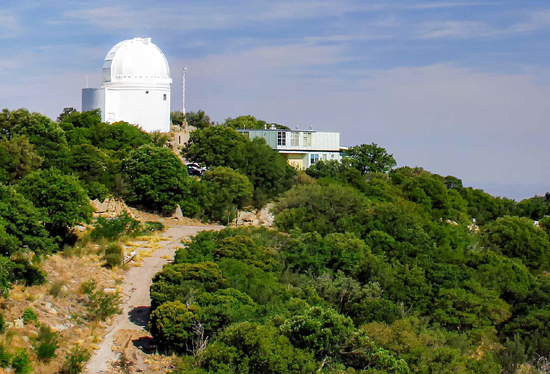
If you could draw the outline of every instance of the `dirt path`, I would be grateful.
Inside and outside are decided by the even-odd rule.
[[[158,243],[162,246],[150,255],[151,256],[144,259],[141,267],[132,267],[125,275],[123,286],[123,313],[117,317],[113,324],[107,331],[106,335],[88,363],[85,372],[89,374],[104,373],[111,373],[110,363],[117,361],[120,354],[112,349],[116,348],[122,350],[127,358],[135,364],[136,369],[146,372],[146,367],[141,356],[135,353],[136,349],[132,350],[135,341],[142,337],[147,341],[149,334],[145,330],[149,317],[150,302],[149,291],[154,275],[175,256],[176,249],[181,247],[181,240],[196,235],[199,231],[210,230],[221,230],[223,226],[174,226],[169,228],[159,236],[169,239]],[[136,251],[146,250],[149,248],[136,248]]]

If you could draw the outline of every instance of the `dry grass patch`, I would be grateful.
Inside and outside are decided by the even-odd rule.
[[[94,250],[80,257],[69,256],[64,252],[54,255],[42,262],[41,266],[48,275],[48,280],[44,285],[28,287],[17,285],[11,290],[8,299],[0,299],[0,306],[7,322],[13,322],[21,318],[24,310],[30,308],[37,314],[39,323],[49,325],[59,336],[59,347],[56,351],[56,358],[44,362],[39,360],[32,346],[33,340],[38,334],[39,328],[35,323],[29,323],[21,328],[9,327],[0,339],[6,343],[12,352],[18,348],[25,348],[33,363],[34,373],[40,374],[55,373],[61,368],[66,354],[75,344],[79,344],[91,352],[98,347],[109,320],[104,323],[87,321],[86,316],[87,295],[81,293],[78,288],[83,281],[91,279],[97,281],[97,289],[113,288],[121,293],[121,286],[123,275],[123,271],[119,269],[112,270],[106,269],[100,256]]]

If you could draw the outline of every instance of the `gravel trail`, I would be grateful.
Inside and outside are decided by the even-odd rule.
[[[224,226],[173,226],[166,229],[160,236],[169,239],[158,242],[162,246],[142,261],[142,266],[131,267],[125,274],[123,284],[123,313],[116,318],[112,326],[107,329],[104,338],[88,363],[85,370],[86,374],[110,373],[110,363],[118,360],[118,353],[112,350],[116,344],[123,340],[125,335],[131,339],[141,335],[149,336],[145,329],[149,318],[150,299],[149,291],[154,275],[161,270],[164,265],[173,259],[177,248],[181,247],[181,240],[194,236],[200,231],[211,230],[221,230]],[[145,365],[140,355],[128,359],[134,359],[137,368],[143,370]],[[139,247],[135,251],[149,250],[149,248]]]

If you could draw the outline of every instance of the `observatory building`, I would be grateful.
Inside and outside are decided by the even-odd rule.
[[[82,93],[82,111],[101,109],[102,121],[110,123],[122,121],[137,125],[147,132],[159,131],[170,132],[170,86],[171,82],[169,65],[165,56],[158,46],[152,43],[150,38],[136,38],[120,42],[111,49],[105,58],[103,66],[103,83],[101,88],[83,88]]]

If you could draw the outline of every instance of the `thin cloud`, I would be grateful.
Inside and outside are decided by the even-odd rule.
[[[5,12],[0,12],[0,39],[10,39],[14,38],[18,36],[22,33],[22,28],[15,15]]]

